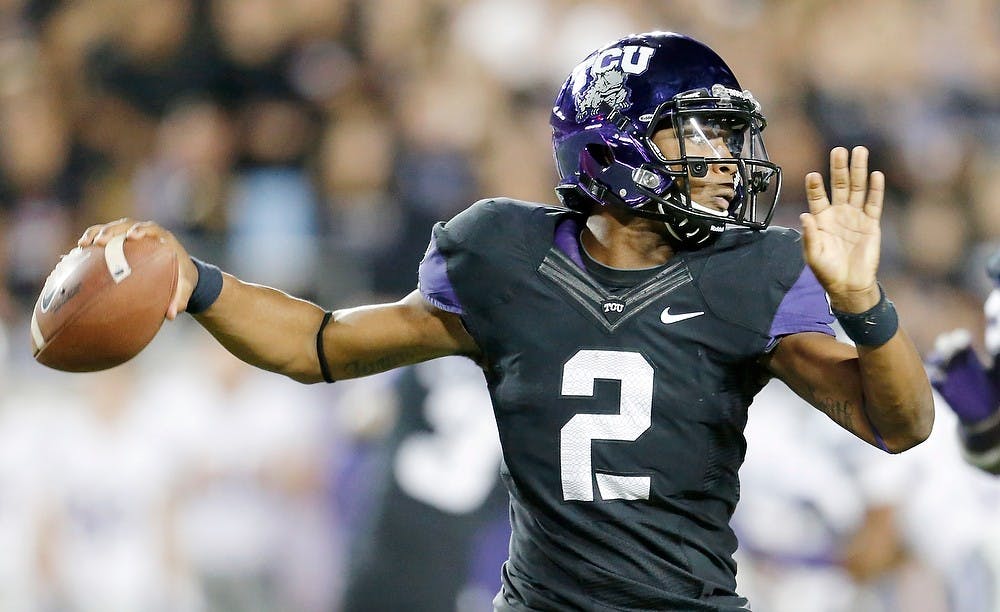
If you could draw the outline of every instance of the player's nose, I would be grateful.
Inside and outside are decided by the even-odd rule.
[[[729,158],[725,161],[711,165],[715,173],[731,177],[735,176],[737,172],[737,166],[734,159],[730,155]]]

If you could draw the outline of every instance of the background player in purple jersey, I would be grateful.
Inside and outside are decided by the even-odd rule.
[[[233,354],[256,366],[308,383],[357,377],[450,354],[468,355],[482,366],[489,384],[504,450],[503,474],[511,496],[512,542],[496,609],[639,609],[744,610],[748,604],[735,593],[734,539],[727,523],[739,494],[736,474],[745,450],[746,407],[769,376],[778,378],[845,429],[888,452],[902,452],[928,437],[933,422],[932,392],[919,357],[877,281],[884,176],[868,169],[866,148],[831,151],[829,196],[818,172],[805,177],[810,212],[801,215],[803,234],[768,226],[780,190],[781,170],[768,160],[761,136],[766,122],[759,105],[713,50],[685,36],[658,32],[627,37],[596,50],[574,69],[556,100],[551,121],[562,208],[499,199],[481,202],[434,230],[416,291],[397,302],[331,312],[273,289],[244,282],[190,256],[172,236],[155,223],[122,220],[88,229],[79,243],[104,243],[116,234],[159,236],[173,244],[181,264],[179,286],[168,316],[187,310]],[[835,315],[856,347],[836,341],[829,327]]]
[[[988,365],[983,364],[973,347],[971,335],[963,328],[938,336],[934,351],[927,357],[932,384],[959,418],[959,432],[966,460],[977,467],[993,474],[1000,474],[1000,373],[997,368],[1000,361],[1000,251],[989,260],[986,271],[996,285],[985,302],[984,311],[986,321],[985,344],[989,356]]]

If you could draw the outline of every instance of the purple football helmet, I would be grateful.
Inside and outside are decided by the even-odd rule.
[[[758,102],[742,88],[726,63],[711,49],[690,37],[668,32],[654,32],[629,36],[596,50],[574,69],[557,96],[550,120],[553,131],[553,148],[560,181],[555,191],[568,207],[586,209],[593,204],[626,208],[636,214],[664,221],[676,247],[694,249],[712,243],[729,223],[761,230],[769,224],[780,192],[781,169],[769,161],[760,135],[766,124]],[[727,177],[725,196],[710,205],[692,199],[692,183],[723,171]],[[673,130],[669,148],[657,146],[653,136],[662,130]]]

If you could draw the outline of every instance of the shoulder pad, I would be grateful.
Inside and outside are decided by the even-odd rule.
[[[796,230],[780,227],[773,227],[762,231],[745,230],[736,228],[727,230],[716,244],[710,247],[711,251],[700,266],[692,265],[692,273],[709,309],[719,318],[766,336],[783,297],[796,281],[804,266],[800,235]]]
[[[527,257],[525,250],[534,251],[531,247],[544,248],[542,255],[550,248],[555,225],[563,214],[574,214],[570,210],[505,198],[492,198],[478,201],[446,223],[434,229],[438,247],[446,255],[453,249],[460,248],[485,253],[498,249],[507,252],[520,252]]]
[[[498,197],[477,202],[447,222],[435,226],[433,236],[438,251],[445,259],[449,277],[465,308],[504,302],[511,296],[515,286],[522,281],[538,267],[552,246],[556,223],[562,216],[573,211]]]

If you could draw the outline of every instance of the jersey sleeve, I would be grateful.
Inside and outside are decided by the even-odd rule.
[[[424,257],[419,266],[418,275],[418,289],[425,300],[441,310],[460,315],[464,313],[462,306],[447,273],[447,263],[445,258],[438,248],[437,241],[438,230],[437,226],[432,234]]]
[[[445,223],[438,223],[433,227],[430,243],[418,271],[418,289],[427,301],[440,309],[463,316],[483,312],[511,299],[515,291],[514,287],[523,282],[526,274],[535,269],[552,244],[554,227],[559,215],[549,214],[550,209],[541,205],[502,198],[492,198],[478,201]]]
[[[769,334],[772,346],[781,336],[804,332],[818,332],[830,335],[835,335],[831,326],[834,319],[826,294],[810,268],[804,265],[798,278],[782,299],[772,321]]]
[[[497,201],[492,200],[481,200],[467,208],[445,223],[438,223],[433,227],[429,245],[418,271],[418,289],[427,301],[440,309],[463,316],[473,305],[461,303],[457,286],[466,281],[469,276],[493,276],[487,265],[489,259],[486,255],[493,246],[490,239],[491,235],[490,229],[498,225]]]

